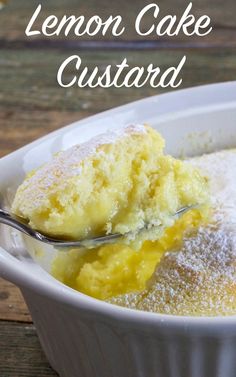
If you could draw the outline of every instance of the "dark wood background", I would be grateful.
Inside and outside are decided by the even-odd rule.
[[[37,22],[39,28],[43,19],[50,14],[55,14],[59,17],[65,14],[70,14],[90,16],[98,14],[105,18],[111,14],[122,14],[127,30],[122,37],[113,41],[109,35],[104,38],[98,37],[96,41],[86,38],[76,38],[72,36],[66,39],[62,37],[50,39],[44,37],[26,38],[24,31],[29,20],[39,2],[34,0],[10,0],[0,12],[0,158],[29,142],[69,123],[100,111],[141,98],[161,93],[163,90],[146,87],[139,89],[127,88],[115,89],[81,89],[75,88],[61,89],[56,82],[56,73],[61,62],[67,57],[73,54],[79,54],[91,70],[96,65],[103,70],[109,63],[118,64],[126,56],[130,66],[154,64],[164,69],[178,62],[183,55],[187,54],[187,61],[183,71],[183,87],[192,86],[236,79],[236,0],[195,0],[193,6],[194,15],[208,14],[212,18],[213,30],[211,34],[203,38],[179,36],[174,38],[156,38],[152,35],[147,41],[137,37],[133,26],[136,15],[148,1],[106,0],[53,0],[41,1],[43,10]],[[42,353],[31,318],[18,289],[4,280],[0,280],[0,377],[20,377],[55,376]],[[189,2],[184,0],[160,0],[161,16],[168,13],[180,15]],[[151,25],[150,16],[144,29]]]

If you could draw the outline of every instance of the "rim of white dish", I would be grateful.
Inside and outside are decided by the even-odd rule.
[[[148,324],[150,325],[161,324],[170,326],[181,327],[188,325],[194,326],[209,327],[223,325],[229,325],[236,324],[236,315],[224,316],[180,316],[176,315],[155,313],[122,307],[104,302],[86,295],[71,288],[63,284],[49,275],[50,279],[42,280],[31,271],[29,267],[23,266],[21,262],[13,257],[0,247],[0,261],[6,272],[2,273],[2,277],[10,280],[17,285],[24,287],[43,295],[70,306],[76,307],[81,310],[93,312],[108,318],[128,322],[140,322],[140,325]],[[222,99],[222,103],[232,102],[236,102],[236,81],[227,81],[229,82],[218,83],[193,87],[146,98],[102,112],[98,115],[104,115],[136,105],[140,102],[148,102],[156,97],[177,96],[181,94],[194,97],[195,93],[204,92],[208,90],[215,94],[217,93]],[[64,133],[78,122],[75,122],[70,125],[49,134],[35,141],[0,159],[3,162],[9,158],[13,158],[15,154],[27,148],[27,151],[36,144],[56,134]],[[221,92],[223,88],[231,89],[235,95],[235,99],[233,98],[229,101],[225,101]],[[82,122],[98,116],[94,115],[80,121]]]

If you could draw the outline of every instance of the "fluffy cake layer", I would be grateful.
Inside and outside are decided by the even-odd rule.
[[[78,239],[112,233],[119,233],[136,232],[147,223],[165,227],[172,226],[175,220],[173,215],[179,208],[196,203],[200,204],[206,201],[206,181],[195,168],[171,157],[163,154],[164,142],[161,136],[149,126],[131,126],[101,135],[84,144],[78,145],[59,153],[48,163],[29,175],[17,191],[12,208],[13,212],[27,219],[32,227],[50,235]],[[158,232],[147,231],[141,234],[142,239],[154,239],[159,236]]]
[[[113,245],[107,245],[90,251],[81,256],[76,250],[67,254],[61,253],[54,262],[52,270],[53,275],[61,281],[77,290],[97,298],[106,299],[112,296],[133,291],[140,291],[144,289],[146,282],[151,276],[163,253],[171,248],[176,247],[180,244],[185,233],[194,229],[206,220],[208,212],[206,208],[201,207],[187,213],[179,219],[173,218],[173,213],[179,208],[187,204],[205,202],[207,195],[206,182],[195,168],[188,164],[163,154],[163,140],[156,132],[145,126],[143,135],[139,138],[130,137],[129,144],[134,143],[133,148],[137,151],[137,143],[140,143],[141,155],[134,153],[131,157],[133,161],[128,180],[131,184],[131,189],[127,194],[127,204],[113,220],[112,229],[121,231],[133,229],[134,219],[138,219],[138,226],[143,226],[143,222],[152,220],[157,221],[168,227],[165,231],[161,226],[154,234],[146,233],[142,234],[144,240],[152,237],[158,239],[154,242],[145,241],[138,252],[130,245],[119,244]],[[128,161],[128,156],[119,141],[125,160]],[[114,165],[115,167],[119,156],[117,156]]]
[[[209,177],[210,188],[214,210],[213,223],[201,228],[192,236],[184,240],[183,245],[165,254],[152,277],[149,281],[144,291],[140,293],[132,293],[115,297],[110,300],[113,304],[154,312],[179,315],[200,315],[205,316],[236,314],[236,187],[236,150],[215,153],[190,160],[193,165],[200,167]]]

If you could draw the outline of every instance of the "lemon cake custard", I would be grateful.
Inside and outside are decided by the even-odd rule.
[[[75,146],[59,153],[48,163],[28,175],[22,185],[18,189],[12,207],[14,213],[28,220],[32,227],[48,235],[68,237],[75,240],[107,234],[116,233],[126,234],[130,232],[137,236],[147,223],[161,229],[166,228],[174,224],[175,220],[174,214],[182,207],[205,203],[207,195],[206,190],[206,180],[196,168],[172,157],[164,154],[164,139],[151,127],[140,125],[134,125],[100,135],[83,144]],[[147,229],[143,239],[155,239],[159,236],[157,231],[152,232]]]
[[[173,248],[164,254],[153,275],[147,282],[145,289],[141,292],[134,292],[117,296],[110,299],[111,303],[131,308],[148,311],[167,314],[194,316],[207,316],[230,315],[236,314],[236,194],[236,150],[226,150],[194,158],[188,162],[202,170],[209,178],[209,186],[213,210],[211,220],[208,224],[203,225],[188,237],[184,237],[182,244],[178,247]]]
[[[209,202],[208,181],[198,168],[187,162],[176,159],[164,153],[164,141],[160,134],[147,125],[131,125],[99,135],[85,143],[76,145],[65,151],[58,152],[50,162],[30,173],[18,189],[11,210],[16,214],[27,219],[32,227],[54,237],[64,237],[74,240],[115,233],[128,234],[133,236],[111,245],[105,245],[82,253],[77,250],[72,250],[67,253],[59,252],[52,265],[52,274],[62,282],[79,291],[96,298],[107,300],[134,292],[139,293],[144,291],[158,264],[167,251],[180,246],[185,235],[193,232],[206,222],[209,216]],[[179,218],[174,215],[180,208],[197,204],[198,207],[190,210]],[[151,227],[144,228],[147,223]]]

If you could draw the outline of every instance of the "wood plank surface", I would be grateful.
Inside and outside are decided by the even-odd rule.
[[[86,116],[148,96],[159,94],[168,90],[150,88],[149,84],[140,89],[134,88],[109,88],[81,89],[77,87],[67,88],[60,88],[56,81],[56,73],[60,63],[67,57],[68,53],[57,49],[53,51],[39,50],[31,51],[27,49],[21,50],[2,50],[0,57],[0,157],[47,133]],[[236,75],[236,49],[213,49],[186,49],[187,62],[182,72],[183,83],[182,88],[191,86],[235,79]],[[169,66],[179,62],[184,51],[174,50],[121,52],[117,51],[100,51],[82,52],[80,55],[84,63],[91,71],[96,65],[103,72],[105,66],[111,62],[115,70],[115,65],[121,62],[126,56],[131,68],[138,63],[145,67],[151,62],[160,67],[162,71]],[[71,67],[66,77],[75,73]],[[72,50],[69,54],[74,54]]]
[[[0,321],[0,377],[54,377],[58,376],[50,367],[40,346],[34,325],[28,324],[23,324]]]
[[[26,305],[21,294],[20,290],[10,283],[0,278],[0,320],[14,321],[25,322],[31,322],[31,317],[29,313]]]

